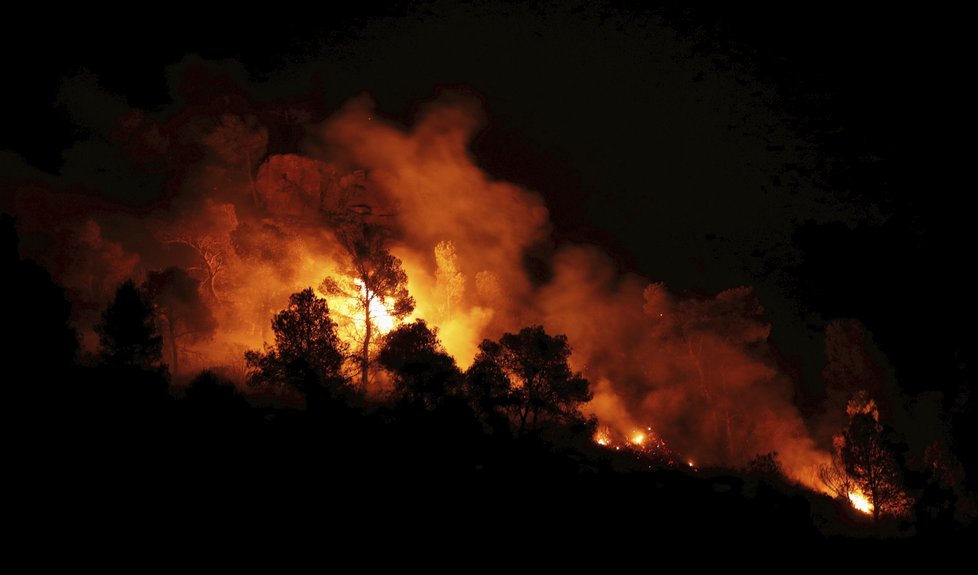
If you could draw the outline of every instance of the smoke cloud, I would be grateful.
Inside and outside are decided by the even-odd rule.
[[[417,306],[413,314],[436,326],[446,348],[463,368],[471,363],[480,341],[539,322],[548,332],[566,334],[574,350],[572,361],[592,382],[595,398],[588,407],[601,423],[626,434],[647,427],[674,449],[701,464],[743,465],[756,456],[776,451],[790,476],[814,486],[814,468],[829,458],[815,444],[792,401],[792,382],[777,370],[768,342],[771,328],[751,287],[735,287],[710,296],[680,296],[661,283],[621,272],[600,250],[588,245],[552,245],[548,209],[538,193],[491,177],[477,165],[468,147],[486,119],[477,97],[447,92],[421,108],[413,124],[405,128],[378,117],[369,96],[355,97],[329,116],[320,115],[315,105],[291,102],[250,102],[236,90],[214,93],[226,80],[202,79],[195,70],[197,91],[185,93],[180,108],[154,114],[126,108],[109,95],[118,116],[94,138],[99,144],[75,146],[107,163],[112,177],[86,181],[77,169],[60,179],[7,182],[2,209],[18,214],[24,254],[44,263],[75,301],[74,320],[88,351],[94,351],[93,327],[118,284],[129,277],[143,283],[150,273],[178,267],[194,278],[218,327],[185,343],[190,353],[180,357],[178,379],[210,366],[241,379],[244,352],[271,340],[269,321],[291,294],[336,274],[342,250],[335,237],[337,219],[354,213],[391,229],[390,248],[403,262]],[[97,104],[98,88],[86,78],[81,111]],[[118,173],[132,174],[135,196],[128,196]],[[160,183],[155,196],[141,195],[152,180]],[[87,119],[89,126],[105,125],[104,118]]]

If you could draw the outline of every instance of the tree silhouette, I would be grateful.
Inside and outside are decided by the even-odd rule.
[[[848,502],[850,494],[853,493],[856,488],[854,481],[850,478],[846,472],[844,463],[841,457],[841,452],[844,439],[840,434],[834,438],[834,448],[831,463],[818,466],[816,473],[818,478],[821,482],[837,499]]]
[[[225,270],[229,253],[229,243],[224,239],[205,233],[194,234],[190,233],[179,233],[169,237],[164,241],[169,244],[178,244],[192,249],[198,259],[199,264],[188,269],[203,275],[203,282],[207,287],[208,292],[215,301],[221,301],[217,289],[217,279]]]
[[[698,391],[708,407],[717,444],[728,457],[737,458],[736,450],[749,444],[752,438],[743,436],[750,427],[737,424],[745,419],[745,406],[729,378],[732,371],[711,358],[722,357],[725,351],[759,344],[766,340],[770,332],[770,326],[763,321],[763,308],[751,288],[743,286],[722,291],[712,298],[692,298],[681,301],[673,311],[677,331],[694,372]],[[648,289],[662,289],[657,283]],[[737,441],[738,437],[744,437],[745,441]]]
[[[160,272],[150,272],[143,287],[149,299],[155,307],[158,317],[163,328],[164,346],[169,352],[170,367],[174,373],[179,372],[179,361],[182,349],[181,342],[187,340],[192,342],[206,337],[213,333],[217,323],[210,309],[202,300],[199,289],[200,283],[181,268],[172,267]]]
[[[540,326],[523,328],[519,333],[505,333],[496,344],[486,339],[480,346],[480,350],[469,373],[470,385],[487,392],[482,398],[503,407],[515,421],[519,432],[538,429],[546,423],[582,423],[584,419],[579,410],[581,404],[590,401],[589,382],[578,373],[573,372],[568,363],[571,350],[564,335],[551,336]],[[501,397],[498,392],[507,389],[506,395]]]
[[[436,330],[429,328],[425,322],[421,319],[400,326],[384,336],[384,344],[377,357],[377,362],[393,376],[396,392],[405,403],[434,408],[450,394],[456,392],[461,380],[461,373],[457,367],[453,358],[445,352],[438,339]]]
[[[508,419],[503,412],[505,407],[510,403],[510,382],[500,363],[496,359],[501,355],[500,344],[487,339],[479,345],[479,353],[470,367],[465,374],[466,393],[471,400],[475,411],[492,429],[502,430],[509,426]]]
[[[843,436],[844,442],[841,449],[841,458],[847,475],[872,504],[874,521],[879,521],[881,515],[901,516],[905,514],[910,504],[909,498],[903,488],[903,481],[895,456],[882,427],[871,413],[858,412],[852,415],[848,427]]]
[[[71,305],[66,297],[64,289],[53,281],[48,271],[32,260],[21,260],[19,252],[19,241],[14,218],[7,214],[1,214],[0,219],[0,267],[3,275],[0,309],[0,319],[4,328],[9,331],[0,352],[7,367],[31,363],[34,369],[43,371],[67,368],[73,361],[78,345],[75,331],[70,325]],[[45,350],[45,362],[38,364],[34,359],[39,349]],[[21,372],[13,369],[12,374]]]
[[[316,297],[312,289],[308,288],[289,297],[289,306],[274,317],[271,325],[275,335],[275,346],[266,346],[262,352],[251,350],[244,355],[250,371],[248,378],[251,385],[288,385],[305,396],[308,404],[317,400],[323,393],[332,396],[340,392],[346,380],[341,371],[348,347],[337,336],[336,325],[330,317],[329,307],[325,299]]]
[[[888,432],[880,423],[876,403],[865,390],[861,390],[850,400],[847,408],[848,424],[844,432],[833,437],[834,451],[832,464],[818,468],[818,475],[823,484],[839,498],[853,502],[855,494],[861,494],[872,507],[873,521],[878,521],[882,515],[903,516],[908,513],[913,502],[904,487],[903,477]]]
[[[113,301],[102,315],[102,322],[96,327],[100,337],[101,355],[104,362],[111,365],[146,368],[158,366],[162,358],[162,337],[157,333],[155,313],[153,307],[136,287],[133,281],[129,280],[121,285],[117,290]]]
[[[465,276],[458,271],[456,250],[453,241],[442,241],[437,244],[434,251],[437,268],[436,275],[436,283],[440,301],[437,307],[442,318],[447,320],[451,318],[455,309],[463,297],[465,289]]]
[[[0,361],[4,367],[5,405],[10,406],[6,420],[8,433],[16,429],[20,436],[35,439],[27,442],[9,442],[14,452],[51,461],[56,459],[35,440],[49,436],[59,445],[64,445],[63,428],[50,423],[52,414],[62,426],[79,412],[79,406],[85,395],[80,389],[74,364],[78,344],[75,330],[70,326],[71,306],[62,287],[54,282],[47,270],[32,260],[21,260],[19,252],[19,241],[13,216],[0,213],[0,272],[4,280],[0,283],[0,323],[2,327],[4,344],[0,347]],[[23,443],[23,450],[12,444]]]
[[[349,259],[342,263],[341,272],[344,276],[341,280],[331,277],[326,277],[319,288],[323,293],[344,298],[351,302],[355,321],[362,330],[358,340],[359,348],[356,357],[360,374],[360,392],[366,391],[370,378],[370,368],[374,355],[375,336],[377,331],[378,310],[382,310],[394,321],[402,320],[414,310],[415,302],[407,290],[407,276],[402,268],[400,259],[391,255],[385,244],[384,230],[379,226],[364,223],[347,229],[338,235]]]
[[[223,379],[211,370],[206,370],[199,373],[192,381],[186,392],[185,402],[191,407],[193,414],[202,420],[213,419],[219,421],[245,413],[249,406],[247,400],[237,391],[232,383]]]

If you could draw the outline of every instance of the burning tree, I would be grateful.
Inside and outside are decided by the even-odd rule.
[[[197,257],[199,264],[188,268],[188,270],[202,275],[202,285],[207,286],[207,291],[215,301],[220,301],[216,287],[217,278],[224,270],[228,258],[229,244],[224,240],[208,234],[191,234],[176,234],[165,239],[166,243],[182,245],[191,248]]]
[[[746,412],[747,407],[742,400],[744,388],[771,378],[775,372],[756,359],[763,357],[764,344],[770,332],[770,326],[763,321],[763,309],[750,287],[741,287],[725,290],[710,298],[687,298],[670,306],[663,284],[652,284],[645,291],[645,311],[678,345],[674,360],[682,359],[689,378],[687,383],[709,415],[711,440],[720,459],[732,464],[744,461],[753,454],[749,448],[755,441],[753,425]]]
[[[358,343],[359,350],[356,359],[359,369],[361,392],[366,390],[370,379],[370,366],[373,360],[376,343],[376,333],[390,331],[396,323],[403,320],[414,310],[415,302],[407,291],[407,276],[401,265],[401,260],[391,254],[385,245],[385,236],[381,227],[363,223],[339,234],[339,238],[349,259],[341,264],[341,278],[326,277],[319,288],[325,294],[344,298],[351,303],[354,322],[361,331]]]
[[[848,499],[851,505],[863,513],[872,514],[874,521],[878,521],[882,515],[901,516],[907,513],[911,504],[911,499],[904,489],[900,469],[884,428],[879,422],[875,403],[864,391],[849,401],[849,422],[845,431],[834,438],[835,450],[832,465],[819,468],[819,479],[838,497]]]
[[[885,437],[883,428],[870,413],[857,413],[852,417],[845,433],[841,456],[847,473],[857,487],[872,505],[873,519],[878,521],[881,514],[899,516],[905,514],[909,507],[909,498],[902,486],[902,477],[892,450]]]
[[[288,308],[277,314],[271,324],[276,338],[274,348],[266,345],[263,351],[249,351],[244,355],[250,371],[248,378],[251,385],[286,384],[303,394],[308,402],[318,396],[320,392],[337,392],[347,382],[341,371],[348,347],[337,336],[336,325],[330,317],[330,311],[326,300],[316,297],[312,288],[290,295]]]
[[[568,363],[571,350],[564,335],[551,336],[540,326],[523,328],[519,333],[505,333],[498,342],[484,340],[469,372],[469,378],[476,381],[479,388],[499,396],[488,398],[488,403],[501,406],[517,424],[519,433],[537,429],[546,422],[579,423],[584,421],[579,409],[581,404],[590,401],[589,382],[579,373],[573,372]]]
[[[443,319],[450,319],[454,310],[460,302],[465,290],[465,276],[457,269],[457,256],[454,243],[450,241],[444,241],[437,244],[434,251],[437,266],[436,279],[440,300],[438,308]]]

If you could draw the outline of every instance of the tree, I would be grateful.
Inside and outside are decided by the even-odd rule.
[[[155,313],[153,307],[136,287],[133,281],[129,280],[121,285],[117,290],[113,301],[102,315],[102,322],[96,327],[100,337],[101,355],[106,364],[122,366],[148,368],[157,366],[162,358],[162,337],[157,333]]]
[[[32,260],[21,260],[19,252],[19,242],[14,217],[0,213],[0,272],[4,280],[0,284],[0,324],[3,330],[3,344],[0,348],[0,360],[5,370],[5,404],[11,407],[7,414],[8,430],[17,430],[25,437],[51,437],[63,445],[63,430],[69,427],[68,420],[79,413],[79,400],[84,399],[73,370],[78,343],[76,333],[70,323],[72,307],[63,288],[54,282],[47,270]],[[39,447],[38,441],[24,442],[24,455],[51,460],[51,452]],[[59,425],[50,425],[52,411]]]
[[[425,321],[420,319],[400,326],[384,336],[384,344],[377,357],[377,362],[392,374],[396,390],[402,401],[414,405],[421,405],[430,409],[438,405],[458,387],[461,379],[461,374],[452,357],[445,352],[437,337],[437,330],[428,327]]]
[[[181,268],[172,267],[159,272],[150,271],[143,287],[149,299],[153,304],[164,331],[164,348],[169,350],[170,366],[174,374],[179,371],[179,362],[181,351],[186,352],[181,346],[181,341],[196,341],[213,333],[217,323],[210,309],[201,298],[199,289],[200,283]]]
[[[763,321],[764,310],[751,288],[742,286],[725,290],[712,297],[690,298],[673,301],[662,283],[648,285],[645,291],[645,313],[653,319],[666,340],[676,346],[668,361],[675,362],[686,374],[685,384],[690,386],[689,399],[699,397],[702,407],[708,410],[712,431],[699,444],[710,442],[719,460],[732,464],[746,459],[753,454],[751,446],[756,438],[752,436],[751,414],[746,412],[743,400],[746,387],[755,385],[774,374],[762,362],[764,343],[770,334],[770,325]]]
[[[822,377],[826,384],[825,410],[828,418],[838,418],[833,421],[829,419],[826,423],[835,427],[843,427],[848,424],[845,413],[849,405],[860,403],[862,397],[872,397],[873,409],[877,410],[879,419],[886,423],[892,423],[899,403],[893,400],[901,395],[895,385],[892,370],[869,330],[859,321],[854,319],[834,319],[825,326],[824,349],[826,364],[822,371]]]
[[[248,381],[253,385],[288,385],[305,396],[308,402],[323,392],[334,394],[339,391],[346,382],[342,369],[348,347],[337,336],[336,325],[330,317],[329,307],[325,299],[316,297],[312,288],[290,295],[288,307],[273,318],[272,327],[275,337],[275,346],[265,346],[263,351],[247,351],[245,357],[249,370]]]
[[[222,423],[231,416],[246,413],[249,407],[247,400],[237,391],[232,383],[222,378],[212,370],[204,370],[195,377],[186,391],[185,403],[189,405],[194,415],[199,417],[205,423],[215,422]]]
[[[414,310],[415,302],[407,290],[407,276],[402,267],[400,259],[392,255],[385,246],[383,229],[378,226],[363,223],[339,234],[349,260],[342,263],[341,272],[344,277],[341,281],[331,277],[325,278],[319,289],[325,294],[342,297],[352,302],[354,320],[362,330],[359,340],[359,350],[356,358],[360,373],[360,391],[366,391],[370,376],[370,365],[373,361],[375,333],[378,329],[378,319],[383,315],[389,316],[391,322],[401,321]]]
[[[592,398],[587,380],[580,374],[572,371],[568,362],[571,350],[564,335],[550,336],[541,326],[525,327],[518,333],[505,333],[496,344],[488,340],[484,341],[470,371],[470,376],[478,387],[490,391],[489,399],[509,412],[521,432],[538,429],[546,423],[579,423],[584,421],[579,406]],[[503,388],[507,389],[505,397],[491,397]]]
[[[217,202],[207,197],[203,202],[188,209],[177,219],[160,223],[155,235],[164,243],[178,248],[179,255],[187,259],[185,269],[200,281],[205,290],[216,303],[222,301],[218,287],[218,280],[234,262],[235,252],[232,242],[232,235],[239,226],[236,210],[233,204]]]
[[[471,398],[475,410],[493,429],[505,429],[508,424],[508,418],[501,414],[510,402],[509,392],[510,388],[510,382],[498,359],[502,353],[499,343],[486,339],[479,346],[479,352],[465,375],[466,394]]]
[[[256,166],[265,154],[268,142],[268,130],[253,117],[242,118],[232,114],[226,114],[221,117],[221,123],[212,131],[203,137],[203,143],[231,170],[239,171],[247,176],[253,203],[257,207],[262,207],[258,193],[255,177]]]
[[[436,277],[436,282],[440,300],[438,309],[443,319],[451,319],[454,308],[460,303],[465,290],[465,276],[457,269],[457,256],[454,243],[450,241],[444,241],[437,244],[434,251],[437,266]]]
[[[784,480],[786,476],[782,465],[778,458],[778,452],[771,452],[764,454],[759,454],[748,462],[746,470],[749,475],[760,478],[770,480]]]
[[[30,371],[51,371],[67,369],[72,363],[78,347],[77,334],[70,324],[71,306],[63,288],[53,281],[48,271],[32,260],[21,260],[19,250],[19,241],[14,218],[7,214],[0,214],[0,271],[4,279],[0,293],[3,297],[0,303],[0,323],[7,332],[4,338],[5,344],[0,351],[0,357],[12,374],[20,375],[22,371],[11,366],[31,366]],[[33,361],[40,349],[44,349],[45,361],[40,363]]]
[[[873,521],[878,521],[881,515],[901,516],[908,510],[910,501],[902,485],[903,481],[895,456],[882,427],[871,413],[857,412],[852,415],[847,429],[843,435],[844,442],[841,449],[841,458],[847,475],[872,505]]]
[[[909,511],[912,502],[903,485],[903,477],[888,432],[879,422],[879,414],[876,403],[864,389],[854,394],[847,407],[848,424],[844,432],[833,437],[834,451],[831,465],[819,467],[818,477],[838,498],[847,500],[862,511],[872,514],[874,521],[878,521],[882,515],[903,516]],[[861,498],[866,498],[863,507],[859,506]]]
[[[189,271],[200,273],[203,277],[202,283],[207,286],[207,291],[215,301],[220,301],[216,286],[218,276],[223,272],[228,259],[229,245],[225,240],[206,233],[192,234],[185,233],[173,235],[165,240],[167,244],[178,244],[191,248],[199,261],[199,265],[188,268]]]
[[[819,466],[816,472],[819,479],[834,497],[847,503],[851,502],[850,495],[857,489],[854,483],[846,472],[844,463],[841,457],[841,453],[844,440],[842,435],[838,435],[833,438],[834,447],[832,459],[829,464]]]

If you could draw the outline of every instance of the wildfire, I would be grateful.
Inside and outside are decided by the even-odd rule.
[[[873,510],[873,505],[865,495],[857,490],[848,492],[848,499],[853,508],[862,513],[867,514],[872,514]]]
[[[604,446],[609,446],[611,441],[609,436],[604,430],[599,430],[594,437],[595,442],[599,445]]]
[[[630,433],[625,433],[607,426],[601,426],[593,436],[593,441],[600,446],[617,451],[625,451],[641,458],[649,458],[659,461],[662,465],[674,466],[681,460],[668,446],[664,440],[655,433],[651,427],[633,429]]]
[[[359,288],[361,293],[365,299],[369,298],[370,302],[369,307],[369,312],[373,326],[379,333],[384,334],[392,330],[394,326],[394,320],[380,296],[368,297],[372,295],[360,279],[355,279],[354,282]],[[357,327],[362,329],[364,327],[362,318],[357,318]]]

